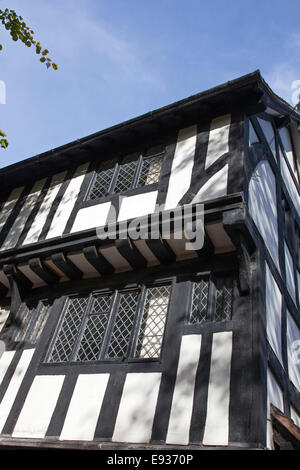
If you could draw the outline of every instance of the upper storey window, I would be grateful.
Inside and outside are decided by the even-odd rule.
[[[164,153],[164,149],[160,149],[155,152],[148,152],[142,155],[129,157],[121,163],[117,163],[113,160],[103,163],[94,174],[90,187],[88,191],[87,200],[97,199],[112,194],[117,194],[139,187],[155,184],[159,181]]]

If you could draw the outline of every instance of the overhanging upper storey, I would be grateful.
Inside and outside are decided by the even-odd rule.
[[[163,215],[167,213],[172,224],[174,214],[169,212],[184,205],[194,207],[203,203],[205,236],[202,251],[219,254],[232,252],[237,249],[236,227],[242,228],[244,217],[244,181],[245,115],[271,114],[279,125],[288,124],[292,130],[296,156],[298,151],[298,130],[299,114],[272,92],[257,71],[245,76],[139,117],[0,170],[2,201],[0,217],[0,279],[3,293],[9,288],[9,276],[13,276],[24,284],[36,287],[66,279],[73,279],[148,267],[162,263],[174,262],[199,256],[199,249],[188,252],[172,231],[171,239],[165,240],[160,231],[157,240],[99,240],[97,228],[115,225],[118,236],[119,225],[157,213],[160,228]]]

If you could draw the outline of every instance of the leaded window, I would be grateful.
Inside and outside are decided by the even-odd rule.
[[[192,293],[191,304],[188,321],[192,324],[200,324],[213,321],[217,322],[230,320],[232,316],[233,292],[233,282],[232,278],[216,278],[213,276],[195,279],[192,284]]]
[[[89,295],[72,297],[67,299],[55,334],[46,357],[46,362],[72,362],[106,360],[155,359],[160,357],[168,307],[171,286],[166,284],[148,287],[144,286],[130,290],[116,290],[109,293],[93,293]]]
[[[159,153],[148,155],[149,152],[144,155],[136,155],[128,158],[120,164],[111,160],[100,165],[99,169],[95,171],[87,195],[87,200],[94,200],[108,195],[114,193],[119,193],[127,191],[134,188],[155,184],[159,182],[164,152],[162,151]]]

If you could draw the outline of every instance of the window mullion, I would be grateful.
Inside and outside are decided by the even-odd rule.
[[[137,187],[138,182],[141,170],[143,163],[143,156],[144,155],[140,154],[136,165],[135,174],[133,178],[132,184],[131,188],[133,188]]]
[[[110,183],[108,190],[108,194],[113,193],[114,191],[115,186],[117,181],[118,176],[120,167],[120,163],[118,161],[115,165],[113,176]]]
[[[114,325],[116,316],[117,314],[120,297],[120,295],[119,291],[115,291],[111,305],[109,315],[109,317],[106,329],[102,343],[101,349],[100,350],[99,359],[104,359],[106,353],[109,346],[110,341]]]
[[[143,285],[141,291],[136,313],[133,325],[133,328],[130,336],[128,348],[128,358],[130,358],[134,357],[134,351],[136,346],[139,330],[143,315],[144,305],[147,293],[147,289],[145,285]]]
[[[70,302],[70,297],[66,296],[63,297],[62,305],[60,308],[60,317],[55,328],[55,330],[49,345],[48,348],[45,358],[44,362],[49,362],[50,359],[52,354],[55,343],[61,327],[65,318],[66,313]]]
[[[76,338],[70,358],[71,363],[72,362],[76,360],[76,358],[80,345],[82,337],[85,327],[87,321],[88,315],[91,310],[92,306],[94,300],[93,295],[90,295],[88,301],[81,323],[80,327],[77,334],[77,338]]]
[[[208,321],[214,321],[215,317],[216,299],[216,295],[217,293],[216,288],[215,281],[212,276],[210,276],[209,281],[209,285],[208,302],[208,306],[207,313]]]

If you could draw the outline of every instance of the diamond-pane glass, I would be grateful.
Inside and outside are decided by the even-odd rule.
[[[148,288],[146,294],[141,323],[138,334],[136,347],[134,357],[139,358],[156,358],[160,356],[161,346],[164,332],[169,299],[171,286],[158,286],[156,287]]]
[[[117,313],[106,357],[111,358],[121,358],[126,357],[127,353],[134,320],[137,308],[139,293],[138,291],[131,291],[131,292],[120,293],[120,299]]]
[[[109,168],[102,168],[95,173],[92,185],[87,199],[90,200],[99,198],[108,194],[110,184],[114,174],[114,162],[109,162],[105,165]]]
[[[70,360],[73,349],[79,330],[88,301],[88,297],[70,298],[65,314],[50,355],[49,362],[65,362]]]
[[[232,287],[228,287],[224,284],[223,287],[217,289],[216,294],[215,320],[216,321],[220,321],[227,320],[231,319],[232,301]]]
[[[161,155],[155,157],[144,159],[139,177],[138,184],[138,186],[141,186],[153,184],[158,182],[160,175],[163,156]]]
[[[116,193],[125,191],[131,188],[132,186],[133,181],[137,164],[137,161],[131,161],[133,162],[126,163],[121,165],[119,169],[117,179],[114,190]]]
[[[102,344],[108,321],[111,305],[112,295],[98,295],[94,296],[93,305],[90,313],[87,318],[82,338],[76,359],[78,361],[91,361],[99,359]]]
[[[191,310],[189,322],[195,324],[203,323],[208,320],[208,299],[209,285],[209,281],[201,279],[200,281],[193,283],[192,307]]]

